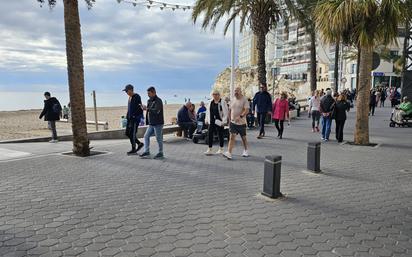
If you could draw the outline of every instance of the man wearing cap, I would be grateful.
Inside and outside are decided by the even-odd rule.
[[[123,90],[129,96],[128,103],[128,109],[126,117],[127,118],[126,135],[129,137],[132,148],[127,154],[134,154],[138,152],[145,145],[139,141],[137,137],[137,133],[139,124],[143,116],[143,113],[141,97],[136,93],[134,91],[134,87],[128,83]]]

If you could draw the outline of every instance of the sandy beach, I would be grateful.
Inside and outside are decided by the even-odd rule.
[[[50,132],[48,129],[47,122],[38,118],[41,110],[24,110],[20,111],[0,111],[0,140],[6,140],[44,136],[49,136]],[[127,106],[121,107],[101,107],[97,108],[98,112],[98,121],[107,121],[109,125],[109,129],[119,129],[121,116],[125,115],[127,111]],[[174,104],[169,104],[164,106],[165,123],[170,124],[173,116],[175,118],[178,108],[182,105]],[[71,124],[58,122],[57,125],[57,130],[59,135],[71,134]],[[94,112],[92,108],[87,108],[86,110],[87,120],[94,120]],[[96,130],[94,125],[88,125],[88,131],[92,132]],[[101,126],[99,130],[103,129]]]

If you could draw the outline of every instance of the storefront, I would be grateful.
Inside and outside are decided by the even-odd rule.
[[[391,87],[401,87],[401,77],[395,73],[391,72],[392,73],[378,72],[373,72],[372,83],[373,81],[373,87],[383,86],[384,87],[388,86]]]

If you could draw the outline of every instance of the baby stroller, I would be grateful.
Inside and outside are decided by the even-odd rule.
[[[206,113],[200,113],[199,115],[198,113],[197,126],[197,127],[192,139],[195,144],[197,144],[202,140],[204,140],[204,143],[207,144],[209,143],[208,128],[205,122]],[[230,139],[229,138],[229,131],[228,127],[225,127],[224,132],[224,138]],[[214,140],[218,140],[218,136],[216,133],[214,136]]]
[[[398,111],[398,109],[396,107],[392,112],[391,114],[389,126],[391,127],[395,127],[397,124],[400,127],[412,127],[412,114],[411,114],[404,116],[402,121],[396,121],[394,116],[396,111]]]

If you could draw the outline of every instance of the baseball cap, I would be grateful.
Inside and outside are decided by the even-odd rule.
[[[126,91],[130,90],[133,90],[134,88],[131,84],[127,84],[129,85],[126,85],[124,89],[122,91],[128,92]]]

